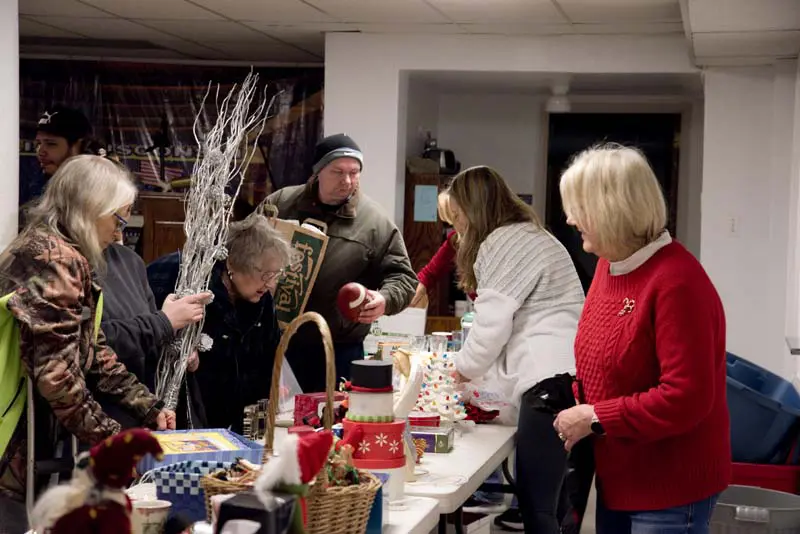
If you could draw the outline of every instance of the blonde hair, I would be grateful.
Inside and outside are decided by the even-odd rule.
[[[28,224],[18,239],[23,239],[32,231],[43,231],[75,244],[94,269],[102,271],[105,267],[103,253],[97,232],[97,220],[114,213],[135,201],[137,189],[125,168],[103,157],[91,155],[78,155],[65,161],[50,180],[40,200],[27,213]]]
[[[667,210],[664,196],[658,181],[644,154],[637,149],[611,143],[587,149],[576,156],[560,179],[560,190],[564,212],[580,226],[592,234],[600,249],[625,254],[632,253],[654,240],[664,231],[667,221]]]
[[[233,269],[251,274],[259,270],[259,263],[268,252],[277,256],[281,266],[288,266],[291,261],[292,250],[289,244],[264,215],[254,213],[241,221],[230,224],[227,238],[228,262]]]
[[[439,193],[437,201],[437,210],[439,218],[447,224],[452,225],[454,219],[450,205],[450,200],[449,195],[447,189]]]
[[[455,207],[450,206],[452,211],[460,210],[457,217],[466,217],[466,228],[463,234],[459,235],[459,243],[456,260],[460,280],[459,285],[466,291],[471,292],[477,290],[477,282],[474,267],[480,245],[497,228],[516,223],[529,222],[540,227],[541,223],[533,208],[522,201],[510,188],[498,172],[484,165],[467,169],[456,176],[451,183],[448,190],[449,200],[455,203]]]

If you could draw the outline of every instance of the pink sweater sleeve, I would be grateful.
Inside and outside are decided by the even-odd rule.
[[[439,279],[443,278],[453,269],[456,252],[453,242],[455,235],[455,231],[451,231],[447,236],[446,240],[440,247],[430,261],[417,275],[420,283],[428,289]]]

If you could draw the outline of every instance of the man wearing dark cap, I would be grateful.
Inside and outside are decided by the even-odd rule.
[[[284,188],[270,195],[264,202],[277,207],[280,218],[303,222],[309,218],[320,220],[328,225],[329,244],[305,311],[319,312],[329,324],[335,347],[337,376],[349,376],[351,361],[363,358],[363,341],[370,329],[370,324],[383,315],[397,314],[408,306],[414,294],[417,282],[400,232],[378,204],[360,191],[359,183],[364,157],[358,145],[347,135],[337,134],[325,138],[316,146],[311,180],[305,185]],[[309,326],[293,337],[287,357],[304,392],[324,392],[325,384],[323,344],[314,326]],[[359,282],[367,288],[369,302],[355,323],[345,319],[336,307],[338,289],[350,282]]]
[[[54,106],[43,113],[38,122],[36,140],[37,158],[45,175],[52,176],[58,168],[67,158],[81,154],[83,141],[90,136],[92,128],[86,116],[78,110],[61,106]]]

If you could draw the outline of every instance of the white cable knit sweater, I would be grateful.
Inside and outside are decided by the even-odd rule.
[[[521,395],[539,382],[560,373],[575,373],[573,344],[584,300],[583,290],[571,259],[565,248],[551,234],[531,223],[517,223],[496,229],[481,244],[474,267],[478,285],[472,329],[464,346],[456,357],[456,367],[461,374],[470,379],[491,376],[492,380],[497,380],[513,404],[518,406]]]

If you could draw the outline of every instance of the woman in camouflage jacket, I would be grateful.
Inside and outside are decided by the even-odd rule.
[[[20,328],[20,352],[25,370],[33,381],[37,406],[35,421],[37,459],[52,458],[60,427],[90,446],[120,431],[120,424],[103,412],[92,393],[102,393],[137,416],[143,426],[160,429],[174,427],[174,415],[129,372],[107,345],[101,331],[94,344],[94,318],[100,292],[96,273],[104,268],[102,252],[114,239],[114,232],[126,223],[119,214],[134,202],[136,189],[123,168],[102,157],[85,155],[69,159],[55,174],[39,204],[28,213],[29,224],[0,257],[0,295],[15,292],[8,305]],[[19,521],[25,522],[23,500],[26,481],[25,462],[27,453],[26,434],[27,424],[24,414],[0,461],[0,531]]]

